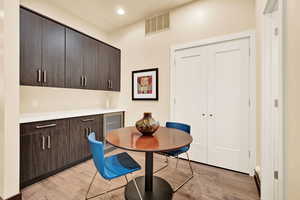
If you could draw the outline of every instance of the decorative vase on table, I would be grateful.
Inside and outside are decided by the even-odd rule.
[[[143,135],[150,136],[157,131],[160,125],[159,126],[159,122],[152,118],[152,113],[148,112],[145,112],[143,118],[140,120],[136,122],[136,126],[137,130],[143,134]]]

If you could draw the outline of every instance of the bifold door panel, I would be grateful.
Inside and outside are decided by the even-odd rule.
[[[192,133],[194,140],[191,146],[191,158],[196,161],[237,171],[249,173],[249,157],[248,153],[249,145],[249,67],[250,63],[249,54],[249,39],[241,39],[177,51],[175,55],[175,86],[174,93],[175,98],[174,111],[174,120],[187,123],[192,125]]]

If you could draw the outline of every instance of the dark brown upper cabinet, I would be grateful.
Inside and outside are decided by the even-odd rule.
[[[110,47],[110,63],[109,72],[110,86],[110,90],[115,91],[120,91],[120,60],[121,54],[120,56],[120,51],[121,50]]]
[[[98,88],[101,90],[109,90],[110,83],[109,82],[109,75],[110,69],[109,71],[110,63],[110,55],[109,46],[100,43],[98,46],[98,58],[97,63],[99,71]]]
[[[66,67],[67,87],[72,88],[98,89],[98,84],[97,84],[99,76],[98,77],[97,54],[97,50],[98,42],[95,40],[70,29],[67,29],[66,34]]]
[[[84,43],[83,41],[84,47],[83,60],[85,84],[85,88],[90,89],[98,89],[98,79],[99,77],[98,72],[99,74],[97,63],[97,52],[98,42],[95,40],[88,37],[84,37]]]
[[[20,81],[21,85],[26,85],[41,86],[42,78],[41,80],[42,72],[42,18],[26,10],[21,9],[20,16]]]
[[[43,74],[42,78],[43,82],[42,85],[52,87],[65,87],[65,28],[62,26],[47,19],[43,18],[42,22],[43,22],[43,29],[42,50],[42,68]]]
[[[65,28],[59,24],[39,16],[25,9],[21,9],[20,18],[20,81],[21,85],[39,86],[60,87],[64,87],[65,85]]]
[[[120,91],[120,58],[121,54],[120,50],[57,22],[27,9],[21,6],[20,15],[20,81],[21,85],[57,87],[114,91]]]
[[[83,88],[84,84],[83,69],[83,38],[82,34],[79,33],[70,29],[67,29],[66,32],[66,87],[71,88]]]
[[[98,47],[98,64],[99,74],[100,80],[99,78],[98,85],[99,89],[103,90],[114,91],[120,91],[120,50],[104,44],[99,44]]]

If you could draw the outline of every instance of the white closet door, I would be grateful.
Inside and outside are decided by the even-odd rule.
[[[207,76],[206,57],[205,52],[202,47],[198,47],[184,50],[176,52],[175,59],[176,64],[175,65],[175,95],[174,116],[175,121],[186,123],[191,125],[191,133],[193,137],[193,142],[190,149],[189,154],[192,160],[207,163],[207,127],[206,116],[204,116],[207,112]]]
[[[249,169],[249,158],[248,154],[249,134],[249,73],[249,39],[242,39],[211,45],[207,47],[209,63],[208,68],[209,71],[208,76],[208,115],[208,164],[242,172],[248,173]]]

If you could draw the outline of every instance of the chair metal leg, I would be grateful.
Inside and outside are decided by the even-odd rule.
[[[167,157],[165,154],[166,161],[165,159],[165,163],[167,163],[167,164],[160,168],[154,171],[154,174],[168,167],[169,163],[168,155]]]
[[[141,193],[136,182],[135,177],[133,177],[133,181],[138,193],[140,200],[143,200]]]
[[[87,200],[88,199],[87,195],[88,196],[90,190],[95,178],[98,172],[97,170],[94,175],[90,184],[89,185],[88,189],[86,193],[85,198]]]
[[[126,174],[125,177],[127,184],[129,183],[127,176]]]
[[[86,200],[92,199],[100,196],[105,194],[109,195],[107,194],[109,193],[122,188],[126,186],[127,185],[124,185],[117,187],[113,189],[111,189],[107,191],[103,192],[99,194],[93,195],[95,196],[87,197],[90,191],[92,185],[98,172],[96,170],[96,172],[88,188],[88,190],[86,194],[85,199]],[[127,181],[127,176],[126,179]]]
[[[189,177],[180,185],[174,190],[173,189],[174,194],[176,192],[182,187],[189,181],[193,178],[194,174],[193,169],[191,165],[191,163],[188,153],[186,152],[187,157],[188,159],[189,165],[191,172],[192,175]]]
[[[179,159],[179,158],[180,157],[176,156],[176,168],[177,170]]]

